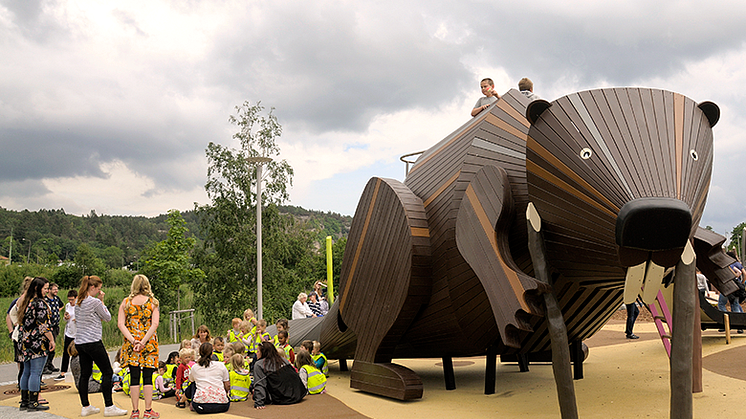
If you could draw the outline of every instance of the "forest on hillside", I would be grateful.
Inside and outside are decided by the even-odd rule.
[[[64,209],[29,211],[15,211],[0,207],[0,256],[12,258],[13,263],[34,262],[40,264],[55,264],[74,260],[78,247],[86,243],[108,268],[129,268],[136,270],[143,251],[150,245],[166,238],[169,227],[166,221],[167,217],[165,213],[154,217],[134,216],[100,215],[92,210],[88,215],[80,216],[65,213]],[[312,235],[320,245],[326,236],[331,236],[335,239],[347,236],[353,217],[330,212],[314,211],[295,206],[278,206],[279,213],[293,215]],[[187,237],[193,237],[199,242],[205,238],[200,234],[199,219],[195,210],[180,212],[186,223]]]

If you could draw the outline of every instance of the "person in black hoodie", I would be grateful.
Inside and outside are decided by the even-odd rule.
[[[255,409],[263,409],[269,404],[286,405],[298,403],[305,397],[307,391],[294,367],[286,360],[279,355],[274,345],[269,342],[262,342],[257,349],[258,360],[254,368],[253,397]]]

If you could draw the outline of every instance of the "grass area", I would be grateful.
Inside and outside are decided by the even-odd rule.
[[[120,303],[129,293],[129,287],[104,287],[105,297],[104,302],[112,314],[111,321],[103,323],[102,337],[105,346],[111,350],[121,346],[123,342],[123,338],[117,326],[117,316]],[[3,327],[4,332],[0,338],[0,363],[12,362],[14,353],[11,339],[6,327]],[[168,308],[164,308],[166,312],[161,311],[161,319],[158,330],[159,343],[163,344],[174,343],[170,338]],[[3,314],[7,313],[10,304],[16,297],[0,298],[0,308]],[[64,341],[64,327],[65,323],[63,318],[60,324],[60,333],[56,340],[57,347],[61,348]],[[182,336],[186,337],[191,330],[191,325],[183,320],[182,325]],[[186,296],[182,300],[182,307],[191,307],[190,293],[185,292]],[[66,303],[67,290],[60,290],[59,297]],[[57,349],[57,355],[61,356],[61,349]],[[200,325],[195,318],[195,327]]]

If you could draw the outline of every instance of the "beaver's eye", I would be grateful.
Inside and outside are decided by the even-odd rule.
[[[698,160],[698,155],[696,151],[697,150],[692,149],[691,151],[690,149],[690,155],[693,160],[696,161]]]
[[[580,153],[580,157],[585,160],[589,159],[592,155],[592,150],[588,148],[583,148]]]

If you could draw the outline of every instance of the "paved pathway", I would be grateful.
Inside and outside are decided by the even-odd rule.
[[[13,363],[7,363],[5,364],[0,364],[0,386],[12,384],[17,384],[17,377],[18,371],[17,364]],[[171,344],[167,345],[161,345],[159,349],[160,360],[165,360],[166,357],[170,352],[178,350],[179,344]],[[61,356],[55,358],[54,364],[59,368],[61,361]],[[50,379],[58,375],[60,373],[56,373],[52,375],[43,375],[44,380]],[[113,361],[116,351],[110,351],[109,354],[111,360]],[[4,415],[0,415],[3,419],[7,417]]]

